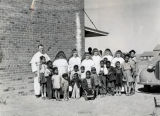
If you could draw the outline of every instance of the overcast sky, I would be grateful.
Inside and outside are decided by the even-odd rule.
[[[88,14],[95,24],[99,30],[105,31],[111,33],[106,37],[91,38],[86,39],[86,47],[93,46],[91,47],[96,47],[103,50],[108,47],[112,49],[114,51],[118,49],[120,49],[126,52],[131,49],[135,49],[138,53],[140,53],[144,51],[151,51],[159,42],[160,44],[160,0],[85,0],[85,9]],[[85,25],[90,27],[94,27],[93,26],[85,16]]]

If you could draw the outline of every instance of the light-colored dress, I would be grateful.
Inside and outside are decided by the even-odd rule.
[[[69,60],[69,68],[68,66],[69,70],[69,71],[73,71],[73,67],[76,65],[78,65],[80,69],[81,64],[81,60],[80,57],[71,57]]]
[[[122,65],[122,70],[125,78],[127,82],[133,82],[132,72],[130,71],[132,71],[132,67],[130,63],[128,62],[126,63],[125,61]]]
[[[91,68],[95,66],[94,62],[92,61],[94,60],[88,59],[84,59],[81,64],[81,66],[84,66],[85,68],[85,73],[87,71],[91,71]]]
[[[42,54],[41,52],[37,52],[32,58],[30,62],[32,70],[33,73],[34,71],[37,75],[38,76],[34,77],[34,89],[35,95],[40,95],[40,90],[39,75],[39,69],[40,61],[40,57],[43,56],[47,59],[45,60],[48,61],[50,60],[50,57],[46,54]]]
[[[123,62],[124,64],[124,59],[121,57],[117,58],[119,57],[115,57],[112,61],[111,64],[114,68],[115,66],[115,64],[118,60],[122,66]]]
[[[113,58],[113,56],[109,55],[105,55],[105,57],[104,55],[102,59],[107,58],[108,60],[108,61],[112,62]]]
[[[92,59],[95,65],[94,65],[96,69],[97,74],[99,74],[100,70],[100,62],[102,59],[99,55],[95,56],[96,55],[92,56]]]
[[[61,87],[61,76],[59,75],[53,75],[52,77],[53,89],[60,89]]]
[[[53,66],[58,68],[59,74],[60,75],[62,76],[62,74],[67,73],[68,73],[68,63],[66,59],[57,59],[53,62]]]

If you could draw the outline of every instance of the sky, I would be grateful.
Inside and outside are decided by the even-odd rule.
[[[106,32],[110,32],[108,36],[102,37],[86,38],[85,45],[86,49],[91,46],[92,47],[96,47],[99,49],[104,50],[105,48],[109,48],[114,52],[119,49],[125,52],[127,52],[132,49],[136,49],[137,53],[141,53],[144,51],[152,51],[155,46],[159,43],[160,45],[160,0],[85,0],[85,10],[94,23],[98,29]],[[91,27],[94,28],[93,26],[87,17],[85,17],[85,26]]]

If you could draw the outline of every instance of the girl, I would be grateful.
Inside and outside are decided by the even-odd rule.
[[[82,60],[81,66],[84,66],[85,67],[85,71],[91,71],[91,67],[95,67],[93,66],[95,65],[92,59],[91,58],[90,54],[89,53],[85,53],[84,56],[84,60]]]
[[[126,54],[125,57],[125,61],[122,65],[123,74],[126,79],[127,83],[126,95],[128,95],[126,96],[130,95],[132,83],[133,82],[132,73],[133,68],[132,67],[129,61],[129,57],[130,58],[128,54]]]
[[[111,62],[113,59],[113,55],[110,49],[106,49],[104,52],[103,56],[103,60],[105,58],[109,59],[107,60]]]
[[[53,95],[52,97],[53,93],[52,90],[53,86],[52,88],[52,82],[53,68],[52,61],[48,61],[47,64],[47,68],[45,72],[45,75],[47,79],[47,89],[46,87],[47,91],[47,97],[48,99],[52,99]]]
[[[69,67],[68,65],[69,69],[69,72],[73,71],[73,67],[76,65],[78,65],[79,68],[81,64],[81,59],[78,55],[78,53],[76,49],[73,49],[72,51],[72,55],[70,59],[69,60]]]
[[[132,94],[135,94],[136,78],[138,74],[138,67],[136,58],[135,53],[137,53],[133,50],[132,50],[129,52],[130,56],[130,60],[129,61],[133,68],[133,76],[132,74],[133,78],[133,81],[132,86],[133,84],[131,91]]]
[[[93,54],[92,59],[95,65],[94,65],[96,69],[97,73],[97,75],[100,71],[100,62],[102,58],[100,57],[99,52],[97,48],[94,48],[93,50]]]
[[[63,99],[68,101],[69,99],[69,77],[67,73],[64,73],[62,76],[62,85],[63,95]]]
[[[115,67],[116,75],[116,95],[121,95],[122,86],[122,82],[123,74],[122,69],[120,65],[120,63],[118,60],[116,63],[116,69]]]
[[[118,60],[122,66],[123,62],[124,64],[124,59],[122,57],[122,53],[119,49],[118,51],[116,51],[114,59],[112,61],[112,66],[115,67],[115,64]]]
[[[54,66],[53,71],[54,72],[52,78],[53,88],[55,93],[55,97],[57,101],[60,101],[60,95],[61,81],[61,75],[59,75],[59,72],[57,67],[55,67]]]
[[[61,77],[63,75],[61,74],[68,73],[68,64],[66,56],[64,52],[63,51],[59,51],[57,54],[53,63],[53,67],[57,67],[59,72],[58,72]]]
[[[39,75],[40,79],[39,80],[41,88],[41,93],[42,99],[46,98],[46,81],[45,72],[47,68],[46,61],[45,57],[43,56],[41,56],[40,59],[39,71]]]

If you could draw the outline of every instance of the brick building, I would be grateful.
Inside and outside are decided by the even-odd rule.
[[[84,52],[84,15],[83,11],[84,5],[84,0],[35,0],[34,6],[34,10],[31,10],[30,7],[32,3],[32,0],[0,0],[0,94],[12,93],[13,94],[28,94],[33,92],[33,77],[29,63],[30,59],[37,50],[37,45],[41,43],[44,44],[47,54],[53,59],[58,51],[63,50],[66,54],[68,58],[73,48],[77,48],[81,54]]]

